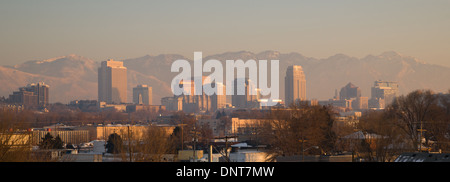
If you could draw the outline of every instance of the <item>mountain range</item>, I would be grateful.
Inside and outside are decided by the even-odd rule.
[[[284,101],[284,78],[286,70],[289,65],[298,65],[302,66],[306,79],[306,94],[308,99],[326,100],[334,96],[335,89],[339,90],[350,82],[361,88],[362,96],[370,97],[370,89],[376,80],[395,81],[399,83],[400,94],[405,94],[417,89],[430,89],[436,92],[447,92],[450,88],[450,67],[428,64],[415,58],[392,51],[385,52],[379,55],[371,55],[361,58],[357,58],[341,54],[322,59],[304,56],[298,53],[281,53],[277,51],[267,51],[256,53],[245,51],[229,52],[203,57],[203,63],[212,58],[221,61],[225,69],[225,60],[279,60],[279,74],[280,96]],[[100,65],[100,62],[81,56],[73,54],[44,60],[33,60],[12,66],[0,66],[0,96],[7,97],[19,88],[31,83],[42,81],[50,86],[50,103],[56,102],[67,103],[73,100],[97,99],[97,69]],[[132,88],[139,84],[146,84],[152,87],[153,93],[153,104],[160,104],[161,97],[172,96],[170,84],[174,76],[178,74],[170,72],[172,62],[179,59],[190,60],[182,55],[174,54],[163,54],[155,56],[148,55],[141,57],[122,60],[127,68],[128,86],[127,101],[132,102]]]

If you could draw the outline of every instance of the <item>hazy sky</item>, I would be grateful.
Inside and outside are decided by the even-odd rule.
[[[370,1],[358,0],[315,0],[307,1],[295,0],[291,1],[257,0],[224,1],[166,0],[157,1],[141,0],[120,1],[110,0],[78,0],[74,1],[58,0],[0,0],[0,65],[14,65],[29,60],[44,59],[71,54],[76,54],[100,61],[108,58],[121,59],[168,53],[180,54],[192,58],[194,51],[202,51],[204,56],[231,51],[245,50],[257,53],[266,50],[273,50],[285,53],[297,52],[309,57],[324,58],[340,53],[360,58],[370,54],[377,55],[385,51],[396,51],[402,54],[412,56],[428,63],[450,66],[450,0],[374,0]]]

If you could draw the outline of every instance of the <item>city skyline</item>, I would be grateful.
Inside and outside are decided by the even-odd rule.
[[[279,98],[284,100],[284,79],[285,69],[292,64],[301,65],[307,69],[306,76],[311,81],[307,83],[309,99],[327,99],[334,94],[334,90],[340,88],[349,82],[359,86],[362,92],[362,96],[370,97],[370,89],[374,80],[385,80],[396,81],[400,83],[399,94],[403,94],[418,89],[430,89],[443,94],[448,91],[446,75],[450,75],[449,68],[425,63],[413,57],[393,52],[385,52],[381,54],[358,59],[350,56],[339,54],[326,59],[317,59],[297,53],[282,53],[275,51],[268,51],[257,53],[242,51],[240,52],[230,52],[206,57],[205,60],[214,59],[224,62],[225,60],[242,58],[243,60],[280,59],[280,65],[280,94]],[[97,87],[98,67],[102,64],[86,57],[75,55],[56,57],[44,60],[31,61],[11,67],[0,67],[0,73],[6,78],[1,81],[3,85],[11,85],[11,87],[4,87],[0,89],[1,95],[7,97],[15,88],[31,83],[25,80],[43,81],[51,84],[53,93],[50,102],[59,102],[66,103],[78,99],[94,99],[98,93],[96,89],[89,89],[93,86]],[[167,71],[174,60],[181,59],[188,59],[179,55],[167,55],[151,56],[147,55],[139,58],[123,60],[123,64],[128,67],[127,102],[132,102],[132,88],[139,84],[152,85],[161,85],[153,89],[153,102],[158,103],[161,97],[167,97],[170,92],[170,80],[176,75]],[[207,76],[208,72],[202,75]]]

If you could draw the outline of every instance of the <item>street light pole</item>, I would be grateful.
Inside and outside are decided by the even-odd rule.
[[[302,162],[304,162],[304,150],[305,152],[304,147],[304,143],[305,141],[303,135],[301,136],[301,140],[298,140],[301,142],[301,146],[302,158]]]
[[[131,147],[131,139],[130,130],[130,126],[127,127],[128,131],[128,141],[129,155],[129,161],[132,162],[132,158]]]

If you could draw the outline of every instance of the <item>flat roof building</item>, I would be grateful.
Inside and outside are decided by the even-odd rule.
[[[152,105],[152,87],[148,87],[147,85],[137,85],[137,86],[133,88],[133,103],[137,104]]]
[[[306,100],[306,82],[305,75],[303,71],[301,66],[297,65],[292,65],[294,66],[289,66],[286,71],[285,82],[285,102],[286,106],[288,106],[298,100],[302,101]]]
[[[123,62],[119,61],[115,61],[111,59],[102,62],[100,68],[98,68],[98,102],[105,102],[108,104],[114,104],[127,103],[127,68],[123,66]]]

